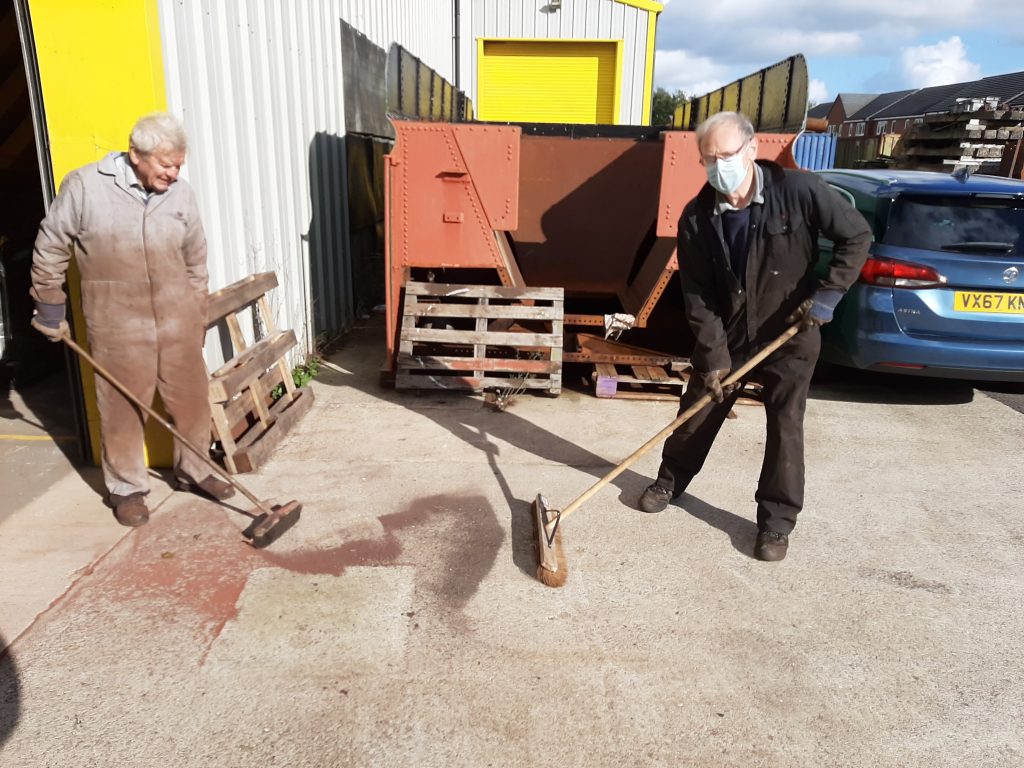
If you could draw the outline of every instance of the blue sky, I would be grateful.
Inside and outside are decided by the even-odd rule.
[[[806,56],[811,80],[810,97],[814,102],[831,101],[840,92],[875,93],[971,80],[985,76],[1024,71],[1024,0],[730,0],[668,0],[658,22],[655,85],[672,90],[680,89],[697,96],[799,52]]]

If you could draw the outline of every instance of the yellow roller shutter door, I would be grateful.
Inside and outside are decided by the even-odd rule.
[[[498,121],[601,124],[618,123],[619,77],[619,44],[615,41],[508,41],[480,40],[478,82],[478,117],[482,120]]]

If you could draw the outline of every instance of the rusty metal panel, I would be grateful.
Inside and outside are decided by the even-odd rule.
[[[521,145],[521,129],[517,126],[491,126],[475,124],[454,126],[453,134],[458,152],[468,171],[483,208],[483,213],[492,230],[514,230],[518,225],[519,218]]]
[[[678,220],[684,207],[700,190],[706,181],[706,175],[700,163],[695,132],[671,131],[663,135],[665,147],[661,172],[661,181],[656,233],[660,237],[676,237]],[[758,134],[758,159],[771,160],[791,169],[797,167],[791,150],[796,137],[788,134]]]
[[[403,227],[392,231],[393,237],[389,245],[395,264],[404,267],[426,266],[475,268],[496,267],[500,260],[490,231],[509,228],[516,223],[520,128],[516,126],[492,126],[396,121],[396,146],[388,157],[390,194]]]
[[[606,138],[576,138],[523,135],[521,153],[519,226],[511,233],[520,269],[528,285],[565,287],[573,292],[615,296],[625,287],[634,264],[653,225],[658,207],[658,178],[660,171],[662,147],[661,142]]]

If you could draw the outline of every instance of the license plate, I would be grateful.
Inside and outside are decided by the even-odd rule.
[[[956,291],[954,297],[954,310],[959,312],[980,313],[991,313],[1024,314],[1024,293],[1004,293]]]

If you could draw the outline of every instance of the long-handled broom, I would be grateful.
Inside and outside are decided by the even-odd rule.
[[[243,534],[255,548],[263,548],[277,540],[299,520],[302,506],[299,502],[293,500],[281,505],[268,506],[232,477],[205,452],[185,438],[178,430],[151,407],[145,404],[65,333],[61,338],[64,343],[85,360],[126,398],[163,426],[185,447],[197,456],[257,507],[255,512],[240,511],[253,520]]]
[[[560,511],[548,508],[546,499],[539,493],[532,505],[536,531],[539,556],[537,578],[548,587],[559,587],[565,584],[568,573],[560,527],[561,523],[587,501],[650,450],[705,407],[712,401],[710,394],[706,394],[649,440],[596,482],[581,495]],[[730,373],[722,383],[726,386],[736,383],[797,333],[801,329],[798,323],[789,328],[737,370]]]

